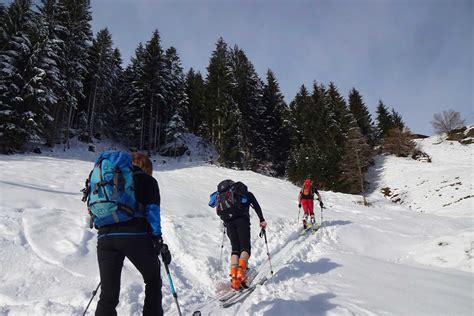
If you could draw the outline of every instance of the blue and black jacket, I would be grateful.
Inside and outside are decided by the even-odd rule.
[[[129,221],[103,226],[98,229],[98,238],[110,236],[144,235],[151,234],[153,238],[161,236],[160,201],[160,194],[158,184],[156,179],[142,171],[139,167],[133,165],[134,177],[135,198],[138,204],[142,206],[143,210],[136,210],[137,216]]]

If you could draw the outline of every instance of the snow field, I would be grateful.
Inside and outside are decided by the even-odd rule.
[[[435,314],[473,315],[473,276],[472,265],[473,217],[469,199],[435,210],[432,203],[418,198],[444,181],[439,177],[459,178],[463,185],[444,188],[465,194],[470,189],[463,173],[458,173],[456,168],[441,174],[431,170],[446,152],[439,146],[432,150],[433,164],[389,158],[376,166],[378,187],[368,198],[373,206],[363,207],[359,196],[327,192],[321,192],[325,204],[324,225],[315,235],[300,235],[296,199],[299,189],[288,182],[247,171],[237,171],[200,163],[198,159],[184,159],[179,162],[164,158],[156,158],[154,172],[161,189],[163,236],[172,253],[171,273],[183,314],[188,315],[198,308],[206,315],[431,315]],[[99,281],[96,257],[96,232],[88,228],[86,210],[79,191],[96,155],[77,149],[68,153],[56,152],[50,156],[17,155],[0,157],[0,268],[0,315],[81,315]],[[214,210],[207,206],[209,194],[213,192],[218,182],[226,178],[245,181],[260,203],[269,226],[267,232],[274,276],[241,303],[224,310],[211,300],[227,286],[230,246],[226,237],[221,261],[222,226]],[[122,287],[118,315],[140,315],[144,296],[144,286],[140,275],[127,260],[122,273]],[[258,217],[252,212],[252,256],[249,264],[259,272],[257,278],[271,275],[264,240],[259,237]],[[395,203],[383,196],[379,189],[385,186],[398,189],[408,185],[403,204]],[[167,279],[163,277],[163,304],[166,314],[175,316],[176,310]],[[467,164],[473,152],[461,150],[455,155]],[[418,186],[418,177],[426,177],[431,186]],[[89,315],[96,308],[97,296],[90,307]],[[315,207],[316,219],[320,221],[320,209]],[[407,208],[416,202],[421,209]]]

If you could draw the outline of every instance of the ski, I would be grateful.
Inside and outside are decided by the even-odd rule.
[[[238,291],[233,290],[232,292],[228,293],[221,297],[219,299],[220,302],[224,302],[230,299],[239,293]]]
[[[227,308],[246,299],[257,287],[257,286],[262,285],[268,280],[266,276],[263,279],[247,288],[243,289],[238,292],[231,298],[224,302],[222,302],[222,306],[223,308]]]
[[[241,291],[232,290],[232,292],[224,294],[224,295],[219,298],[220,303],[221,302],[224,302],[228,300],[237,295]],[[251,284],[258,274],[258,273],[254,268],[253,270],[252,268],[247,271],[248,280],[248,284]]]
[[[304,229],[300,232],[300,235],[304,235],[308,232],[311,231],[313,235],[314,234],[318,231],[321,226],[322,225],[318,224],[313,225],[309,224],[306,228],[302,228]]]
[[[204,308],[210,304],[217,302],[219,306],[221,306],[226,302],[236,297],[242,293],[242,291],[247,291],[252,285],[248,288],[243,289],[239,291],[233,290],[231,290],[230,286],[230,282],[228,286],[230,291],[227,291],[209,300],[203,304],[199,306],[197,310],[196,309],[192,315],[198,316],[202,314],[201,313],[200,309]],[[259,273],[260,272],[255,269],[251,268],[247,271],[248,280],[249,284],[251,284],[259,274]],[[266,276],[265,279],[266,281]]]
[[[310,231],[310,230],[312,227],[312,225],[308,223],[306,227],[307,228],[303,228],[300,234],[302,235],[306,234],[306,232]]]
[[[321,226],[320,224],[316,224],[313,228],[312,231],[313,236],[319,229]]]

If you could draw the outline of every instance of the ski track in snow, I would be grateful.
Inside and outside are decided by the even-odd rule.
[[[470,315],[474,314],[473,299],[472,245],[474,240],[472,199],[466,199],[445,207],[439,196],[428,202],[422,197],[437,190],[449,196],[449,202],[472,193],[472,183],[460,170],[472,162],[472,150],[449,144],[433,145],[433,138],[421,142],[433,159],[433,165],[399,158],[388,157],[380,158],[373,170],[374,181],[379,186],[368,197],[372,207],[363,207],[358,196],[321,191],[326,208],[323,212],[324,223],[317,233],[301,235],[296,198],[299,189],[288,182],[245,171],[238,171],[203,164],[198,156],[178,161],[165,158],[155,158],[154,176],[159,182],[162,199],[162,219],[163,235],[172,252],[171,273],[183,314],[188,315],[198,308],[205,315],[427,315],[435,314]],[[80,147],[67,153],[56,152],[50,155],[20,155],[0,157],[0,267],[0,315],[81,315],[99,281],[96,257],[96,232],[88,229],[87,214],[79,192],[97,154],[86,152]],[[267,233],[274,275],[241,302],[226,309],[220,308],[216,296],[228,292],[230,244],[225,236],[222,261],[220,257],[223,228],[214,210],[207,206],[208,198],[219,181],[226,178],[244,181],[259,200],[269,225]],[[122,289],[117,310],[119,315],[140,315],[144,297],[144,284],[137,270],[126,259],[122,275]],[[270,268],[264,239],[259,238],[258,218],[251,210],[252,234],[252,255],[249,264],[258,271],[256,281],[265,276],[270,278]],[[165,314],[177,315],[166,276],[162,268]],[[377,190],[387,185],[404,196],[403,204],[392,203]],[[446,161],[455,149],[461,165],[451,167]],[[96,296],[88,313],[93,314],[97,301]],[[316,219],[320,221],[320,209],[315,207]]]

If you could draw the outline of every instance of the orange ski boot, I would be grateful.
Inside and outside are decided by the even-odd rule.
[[[236,264],[234,267],[234,264],[231,268],[231,288],[238,291],[238,289],[239,291],[241,286],[241,282],[238,278],[238,272],[239,268]]]
[[[247,281],[247,277],[246,273],[247,269],[247,261],[244,259],[239,259],[239,265],[237,273],[237,278],[241,284],[241,287],[245,287],[244,288],[248,287],[246,283]]]

